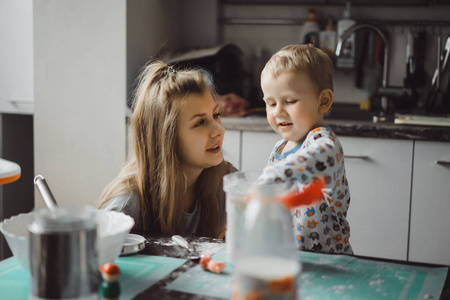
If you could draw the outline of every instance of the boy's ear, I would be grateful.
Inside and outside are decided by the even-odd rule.
[[[330,110],[333,100],[333,91],[330,89],[325,89],[323,90],[322,90],[319,96],[319,104],[320,102],[319,109],[319,113],[325,114],[326,113]]]

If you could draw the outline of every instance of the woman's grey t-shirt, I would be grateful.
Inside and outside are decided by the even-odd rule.
[[[125,194],[113,198],[104,204],[100,209],[122,212],[134,219],[135,223],[134,228],[142,228],[142,222],[141,209],[139,196],[136,192],[131,194]],[[198,206],[198,202],[196,200],[193,212],[189,213],[183,212],[181,219],[180,234],[186,236],[196,233],[200,218],[201,212],[201,207]],[[222,189],[219,189],[217,197],[218,197],[220,213],[220,231],[224,230],[226,222],[225,201],[225,194]]]

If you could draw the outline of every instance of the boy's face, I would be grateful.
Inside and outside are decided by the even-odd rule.
[[[313,84],[309,78],[305,73],[283,72],[276,78],[269,74],[264,75],[261,80],[261,87],[264,94],[264,100],[266,104],[267,119],[272,128],[285,140],[295,143],[299,143],[304,140],[309,131],[314,128],[323,124],[323,114],[320,110],[320,97],[317,93]]]

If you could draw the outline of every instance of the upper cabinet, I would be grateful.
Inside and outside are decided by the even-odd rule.
[[[33,58],[33,0],[2,0],[0,3],[0,45],[0,81],[0,113],[33,114],[34,108]]]

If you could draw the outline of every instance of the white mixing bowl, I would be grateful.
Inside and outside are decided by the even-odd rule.
[[[100,210],[96,210],[97,232],[97,246],[98,262],[99,266],[109,262],[114,262],[121,252],[126,236],[134,225],[134,220],[130,217],[120,212]],[[7,219],[0,223],[0,230],[3,234],[14,256],[25,269],[29,270],[29,238],[28,227],[33,221],[34,211],[26,214],[20,214]]]

